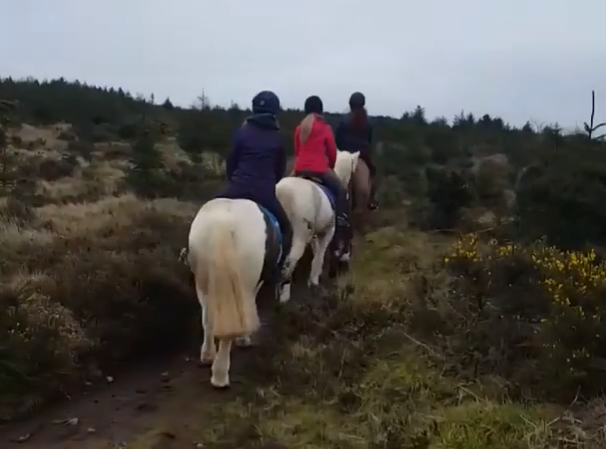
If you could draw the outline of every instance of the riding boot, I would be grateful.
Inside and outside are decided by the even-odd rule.
[[[350,210],[347,193],[344,189],[339,196],[338,201],[338,206],[336,212],[336,221],[335,240],[337,243],[337,250],[335,253],[336,257],[342,260],[346,260],[349,258],[350,248],[350,223],[349,219],[350,213],[349,208]]]

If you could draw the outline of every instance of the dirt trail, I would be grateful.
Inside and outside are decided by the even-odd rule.
[[[98,391],[86,394],[26,421],[0,428],[0,441],[3,448],[21,447],[46,449],[99,448],[125,447],[125,442],[136,436],[152,430],[158,414],[162,413],[162,402],[178,400],[180,395],[184,399],[193,395],[204,388],[208,382],[208,371],[197,367],[195,357],[188,358],[186,354],[181,354],[170,359],[144,365],[118,378],[110,386],[98,388]]]
[[[24,421],[0,427],[0,447],[7,448],[49,449],[154,448],[158,449],[196,447],[193,436],[203,423],[199,412],[201,404],[225,403],[233,399],[243,390],[249,390],[244,374],[256,350],[254,346],[250,348],[235,348],[232,354],[231,389],[224,391],[214,390],[210,385],[210,368],[198,366],[198,347],[162,360],[144,363],[133,369],[116,377],[107,386],[93,387],[91,391]],[[261,343],[269,337],[270,306],[261,308],[263,327],[255,339]],[[293,301],[302,300],[305,295],[300,287],[293,290]]]

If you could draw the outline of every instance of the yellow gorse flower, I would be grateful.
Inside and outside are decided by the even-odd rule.
[[[466,234],[460,236],[447,253],[443,261],[445,266],[455,268],[459,279],[467,279],[473,283],[481,282],[501,288],[509,288],[493,276],[504,273],[502,268],[521,263],[526,265],[529,282],[539,290],[532,290],[533,297],[537,293],[538,298],[550,300],[553,307],[539,318],[535,330],[545,357],[557,359],[574,375],[584,372],[590,362],[598,354],[601,358],[606,322],[606,263],[598,259],[595,251],[564,251],[540,242],[525,246],[493,240],[481,242],[476,234]]]
[[[445,265],[451,265],[461,261],[476,263],[487,263],[509,258],[515,254],[528,260],[540,273],[540,284],[557,304],[568,307],[573,307],[579,316],[585,316],[582,298],[591,296],[592,292],[606,287],[606,263],[597,261],[596,251],[581,252],[575,251],[564,251],[552,246],[546,246],[539,243],[526,247],[516,246],[510,242],[500,243],[493,239],[485,243],[481,243],[476,234],[464,234],[459,237],[444,259]],[[571,301],[574,296],[575,300]]]

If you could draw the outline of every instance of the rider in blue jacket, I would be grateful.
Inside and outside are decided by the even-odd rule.
[[[292,240],[292,228],[289,220],[276,195],[276,184],[284,177],[287,159],[277,118],[280,107],[280,102],[276,94],[270,91],[262,91],[252,99],[252,115],[248,117],[243,125],[234,134],[231,150],[226,160],[226,172],[229,184],[216,198],[247,199],[253,201],[267,209],[278,219],[283,235],[283,244],[282,259],[279,263],[279,268],[290,251]]]

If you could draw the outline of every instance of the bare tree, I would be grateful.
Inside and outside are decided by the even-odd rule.
[[[606,126],[606,122],[600,123],[594,126],[595,106],[595,92],[596,91],[592,90],[592,105],[591,110],[590,123],[584,122],[584,128],[590,140],[603,140],[606,134],[603,134],[596,137],[593,137],[594,132],[600,128]]]

